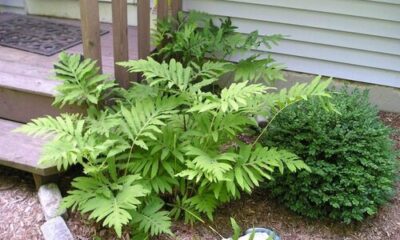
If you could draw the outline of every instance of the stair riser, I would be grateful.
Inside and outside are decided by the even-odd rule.
[[[43,116],[48,115],[54,116],[58,115],[62,112],[76,112],[80,113],[84,112],[82,108],[78,107],[65,107],[61,110],[56,108],[51,105],[53,101],[53,97],[49,96],[34,94],[11,89],[4,88],[0,88],[0,118],[6,119],[18,122],[24,123],[28,122],[32,119]]]

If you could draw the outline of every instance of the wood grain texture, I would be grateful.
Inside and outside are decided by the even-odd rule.
[[[13,74],[2,72],[0,72],[0,88],[6,88],[25,92],[40,95],[51,97],[55,95],[56,91],[55,92],[55,88],[60,82],[55,81],[38,78],[22,75]]]
[[[72,107],[66,106],[61,110],[57,108],[52,106],[53,98],[52,96],[47,96],[20,91],[1,87],[0,90],[0,118],[8,119],[13,121],[22,122],[24,123],[29,121],[34,118],[41,117],[47,115],[56,116],[63,112],[82,112],[83,114],[84,110],[77,107]]]
[[[129,59],[128,34],[127,9],[127,0],[112,0],[112,16],[113,36],[114,66],[114,73],[115,77],[120,85],[125,88],[128,88],[130,83],[129,74],[126,69],[122,67],[117,65],[116,63],[122,61],[126,61]]]
[[[21,124],[1,119],[0,120],[0,164],[6,166],[15,168],[33,173],[37,175],[44,176],[52,175],[58,172],[54,165],[47,165],[49,166],[39,165],[38,162],[43,146],[46,140],[38,138],[29,137],[23,134],[12,132],[17,128],[21,126]]]
[[[176,17],[178,13],[178,12],[182,10],[182,0],[172,0],[171,5],[171,13],[172,17]]]
[[[147,57],[150,53],[150,1],[148,0],[138,0],[137,4],[138,12],[138,52],[139,50],[138,55],[139,59],[143,59]]]
[[[158,0],[157,5],[157,16],[158,20],[162,20],[168,17],[169,8],[168,4],[168,0]]]
[[[52,80],[54,76],[53,69],[54,63],[58,60],[58,56],[54,55],[49,57],[11,48],[0,46],[0,88],[12,89],[24,92],[46,96],[52,96],[55,94],[54,87],[58,85],[58,81]],[[112,78],[114,74],[114,63],[113,38],[111,33],[101,36],[102,42],[103,73],[109,74]],[[137,32],[137,27],[129,27],[128,32],[128,36],[129,46],[128,51],[131,59],[138,59]],[[73,53],[82,54],[83,50],[83,45],[81,44],[65,50],[66,52]],[[52,19],[52,21],[76,25],[79,25],[79,21],[73,20],[68,20]],[[102,24],[101,27],[106,30],[112,31],[112,26],[109,24]]]
[[[81,24],[83,44],[83,51],[85,58],[89,58],[97,60],[100,69],[102,65],[101,52],[100,28],[99,9],[99,5],[97,0],[80,0]]]

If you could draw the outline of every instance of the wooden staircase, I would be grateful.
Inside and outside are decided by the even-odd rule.
[[[56,166],[42,166],[37,163],[46,140],[26,136],[12,131],[33,118],[48,115],[56,116],[61,112],[80,112],[84,110],[77,107],[68,107],[61,110],[55,108],[51,105],[55,94],[55,87],[60,83],[51,79],[53,64],[57,60],[57,56],[47,57],[9,48],[0,47],[0,165],[11,167],[32,173],[37,187],[49,180],[58,173]],[[112,0],[113,21],[112,25],[99,23],[98,0],[80,0],[81,12],[81,22],[66,20],[53,20],[81,25],[83,43],[68,50],[66,52],[81,53],[87,58],[96,59],[103,72],[113,74],[121,86],[128,87],[132,81],[136,80],[135,76],[130,75],[123,69],[115,65],[115,62],[148,57],[150,50],[150,0],[137,0],[138,18],[138,27],[128,27],[127,20],[127,0]],[[182,6],[181,0],[174,0],[170,9],[168,5],[168,0],[158,0],[157,15],[159,19],[164,18],[170,14],[175,16]],[[100,37],[100,27],[108,29],[111,33]]]

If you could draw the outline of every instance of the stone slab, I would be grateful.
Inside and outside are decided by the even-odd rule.
[[[69,230],[63,218],[60,217],[56,217],[48,221],[41,226],[41,230],[44,238],[46,240],[74,240],[72,233]]]
[[[57,185],[53,183],[51,183],[46,185],[42,185],[39,189],[38,194],[39,200],[41,204],[46,220],[49,220],[65,214],[66,214],[66,210],[64,209],[60,209],[60,204],[62,200],[61,192],[60,191]]]

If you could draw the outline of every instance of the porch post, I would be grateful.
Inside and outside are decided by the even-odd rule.
[[[169,8],[168,5],[168,0],[158,0],[157,4],[157,16],[158,20],[162,20],[168,17]],[[175,0],[171,0],[173,1]]]
[[[182,0],[172,0],[171,12],[172,16],[172,17],[176,18],[178,14],[178,12],[182,10]]]
[[[139,59],[145,59],[150,53],[150,4],[150,0],[137,0],[138,33],[138,55]]]
[[[121,87],[128,88],[130,83],[129,75],[128,71],[124,68],[115,64],[118,62],[125,61],[129,60],[128,35],[127,5],[127,0],[112,0],[112,15],[113,37],[114,64],[114,69],[115,77]]]
[[[100,30],[99,9],[98,0],[80,0],[81,27],[82,34],[83,48],[84,58],[90,58],[97,61],[97,65],[100,67],[100,71],[102,71],[102,58],[101,49]]]

